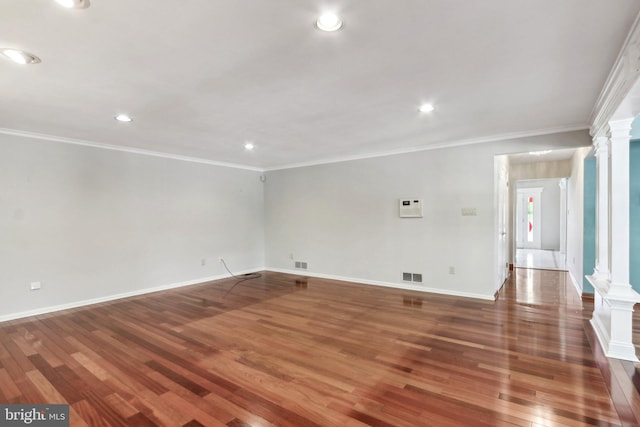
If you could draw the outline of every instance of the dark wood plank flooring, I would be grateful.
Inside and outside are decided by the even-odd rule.
[[[637,425],[640,401],[631,379],[634,367],[629,363],[604,358],[588,323],[592,307],[581,300],[563,272],[517,269],[503,287],[496,302],[468,299],[264,272],[261,278],[239,282],[229,279],[0,324],[0,401],[7,403],[70,403],[72,426],[363,426],[600,426]]]

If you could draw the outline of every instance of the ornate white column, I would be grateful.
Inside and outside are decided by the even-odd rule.
[[[637,15],[593,110],[591,121],[590,134],[595,137],[606,134],[610,136],[608,179],[604,182],[598,176],[598,193],[606,192],[609,202],[608,225],[602,223],[602,216],[598,218],[597,230],[598,240],[598,264],[593,276],[587,276],[587,280],[594,286],[594,311],[591,323],[596,333],[601,346],[607,356],[633,361],[638,361],[632,341],[632,315],[634,303],[640,302],[640,295],[633,290],[629,283],[629,179],[629,156],[630,128],[634,117],[640,109],[640,15]],[[606,213],[600,207],[601,200],[599,195],[598,200],[598,215]],[[598,150],[601,138],[594,142]],[[605,164],[598,157],[598,166]]]
[[[610,122],[611,142],[610,153],[611,161],[611,205],[612,219],[610,227],[611,231],[611,285],[610,294],[628,295],[631,289],[630,280],[629,257],[630,231],[630,154],[630,132],[633,119]]]
[[[593,315],[591,322],[600,343],[607,356],[620,359],[638,362],[632,339],[632,316],[634,303],[640,302],[640,295],[633,290],[629,282],[629,237],[630,233],[629,222],[629,152],[631,119],[609,122],[609,144],[610,158],[606,181],[602,183],[601,176],[602,170],[598,170],[598,219],[597,223],[598,249],[598,264],[593,276],[586,276],[595,289]],[[607,223],[603,221],[601,216],[601,201],[607,199]],[[610,270],[608,274],[604,274],[605,266]],[[602,159],[598,156],[598,168]]]
[[[593,277],[599,280],[610,280],[609,259],[609,154],[609,138],[605,136],[594,137],[594,141],[596,160],[596,247],[596,263]]]

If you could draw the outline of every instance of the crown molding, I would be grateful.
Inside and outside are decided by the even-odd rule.
[[[239,164],[229,163],[150,150],[127,147],[89,141],[5,128],[0,128],[0,134],[83,146],[130,153],[188,162],[260,172],[265,172],[313,166],[382,157],[433,150],[471,145],[552,134],[557,133],[586,130],[589,125],[571,125],[567,126],[492,135],[476,138],[456,140],[393,150],[355,155],[320,159],[315,161],[286,164],[270,167],[257,167]]]
[[[365,154],[322,159],[315,161],[287,164],[271,167],[265,167],[265,172],[335,163],[381,157],[447,148],[449,148],[515,139],[546,135],[550,134],[583,130],[587,130],[589,126],[585,124],[583,125],[574,125],[543,129],[492,135],[483,137],[450,141],[392,150]]]
[[[592,137],[605,135],[607,131],[607,124],[613,117],[637,81],[640,76],[640,13],[636,18],[628,35],[620,51],[612,69],[598,98],[591,115],[591,120],[590,133]]]
[[[0,128],[0,134],[15,136],[61,143],[90,147],[136,154],[169,159],[188,162],[253,171],[259,172],[263,172],[262,168],[232,163],[222,162],[193,157],[179,155],[156,151],[143,149],[120,146],[77,139],[56,136],[32,132],[4,128]]]

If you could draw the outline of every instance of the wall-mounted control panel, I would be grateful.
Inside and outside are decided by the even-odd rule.
[[[423,203],[422,199],[410,198],[412,199],[406,198],[408,199],[399,199],[399,216],[402,218],[423,218]]]

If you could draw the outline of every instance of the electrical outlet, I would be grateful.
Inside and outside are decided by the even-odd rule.
[[[41,282],[31,282],[30,286],[31,290],[37,290],[41,289]]]
[[[218,260],[219,258],[219,262],[224,262],[223,257],[219,257]]]
[[[454,266],[450,266],[449,269],[449,274],[451,275],[455,275],[455,268]]]

